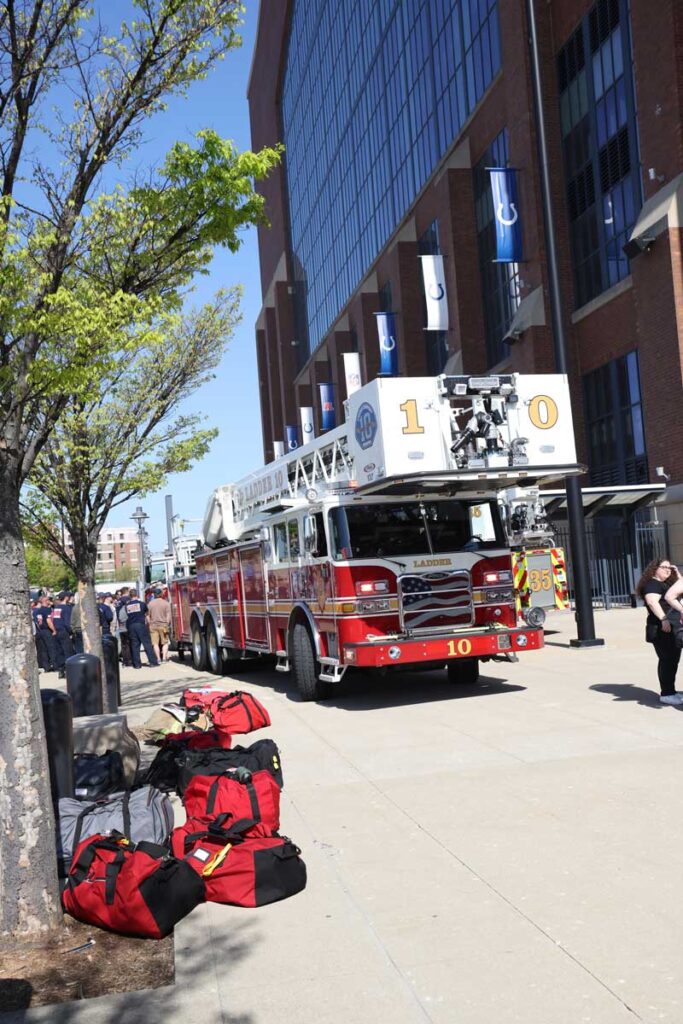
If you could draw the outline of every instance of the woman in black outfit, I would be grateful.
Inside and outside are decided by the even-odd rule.
[[[646,628],[646,641],[653,644],[658,657],[658,675],[661,693],[660,702],[664,704],[683,705],[683,693],[675,692],[675,680],[681,652],[675,643],[672,623],[669,617],[672,611],[664,596],[681,578],[676,567],[667,559],[656,559],[647,566],[636,587],[636,592],[643,600],[648,609]]]

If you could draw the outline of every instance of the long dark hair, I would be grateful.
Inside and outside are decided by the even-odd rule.
[[[642,599],[644,587],[654,578],[655,573],[663,561],[669,561],[665,558],[661,557],[651,561],[646,567],[636,586],[636,595]],[[672,568],[669,575],[665,581],[661,581],[666,585],[671,586],[677,581],[678,577],[675,570]]]

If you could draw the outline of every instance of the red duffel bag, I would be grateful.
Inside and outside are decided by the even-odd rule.
[[[279,827],[280,799],[280,789],[272,774],[264,769],[253,773],[240,767],[233,770],[228,770],[219,775],[192,775],[182,797],[187,817],[210,819],[222,814],[229,814],[232,820],[249,819],[271,831],[277,831]]]
[[[282,900],[303,890],[306,885],[306,867],[300,856],[300,850],[286,837],[265,834],[267,830],[252,821],[235,822],[231,827],[225,824],[226,815],[221,815],[214,822],[192,819],[173,831],[171,841],[174,854],[201,876],[205,889],[207,901],[245,907],[256,907]]]
[[[221,748],[226,749],[232,749],[231,735],[220,729],[213,728],[206,731],[186,731],[168,735],[158,744],[162,749],[171,748],[179,753],[184,750]]]
[[[79,844],[74,854],[62,900],[64,910],[80,921],[126,935],[159,939],[169,934],[177,923],[205,898],[204,885],[200,876],[183,860],[170,856],[166,847],[144,842],[135,844],[119,833],[113,832],[107,835],[99,834],[89,837]]]
[[[243,734],[271,725],[271,719],[265,707],[250,693],[242,691],[235,692],[214,697],[208,709],[214,726],[230,734]]]
[[[187,709],[196,707],[204,710],[208,709],[211,703],[216,697],[227,695],[227,691],[217,689],[213,687],[198,687],[196,688],[189,688],[184,691],[180,698],[179,703]]]

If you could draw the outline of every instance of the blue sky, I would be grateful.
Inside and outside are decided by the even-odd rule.
[[[147,523],[151,550],[162,550],[166,545],[164,494],[172,494],[175,512],[186,520],[201,519],[210,493],[218,485],[237,480],[262,464],[262,441],[258,391],[254,325],[261,306],[260,283],[256,229],[244,233],[242,247],[237,255],[220,249],[216,254],[208,277],[198,277],[193,298],[196,303],[208,300],[218,288],[239,283],[243,284],[242,320],[214,379],[183,406],[183,411],[202,412],[208,425],[217,427],[220,432],[207,457],[190,472],[169,478],[168,485],[162,492],[125,503],[112,512],[108,526],[134,526],[129,515],[139,503],[150,517]],[[248,109],[246,94],[256,30],[258,10],[258,0],[247,0],[242,47],[227,54],[205,81],[194,84],[186,97],[172,100],[167,111],[150,121],[146,133],[146,143],[138,155],[141,166],[160,161],[176,140],[191,140],[200,128],[213,128],[222,136],[232,139],[241,150],[251,148]],[[196,532],[201,524],[187,522],[186,533]]]

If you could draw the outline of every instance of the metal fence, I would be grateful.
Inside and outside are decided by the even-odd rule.
[[[653,559],[666,556],[668,546],[668,532],[666,523],[640,522],[636,520],[620,521],[612,517],[608,519],[589,519],[585,521],[592,595],[594,607],[631,606],[636,583],[645,565]],[[568,525],[562,522],[554,528],[558,545],[564,548],[567,561],[569,596],[573,605],[574,596],[571,549]]]

